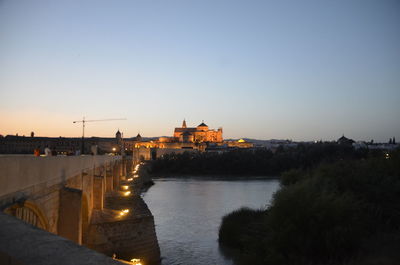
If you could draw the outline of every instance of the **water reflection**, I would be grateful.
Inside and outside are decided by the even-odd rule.
[[[158,240],[164,265],[191,264],[208,264],[229,265],[233,264],[230,254],[226,255],[226,250],[220,250],[218,242],[218,231],[222,216],[241,207],[262,208],[268,204],[273,194],[279,188],[278,180],[214,180],[194,178],[188,179],[177,179],[156,179],[155,184],[147,192],[143,194],[143,198],[154,215]]]

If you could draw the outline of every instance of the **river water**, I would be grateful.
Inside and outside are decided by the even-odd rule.
[[[218,241],[218,231],[222,216],[241,207],[260,208],[266,207],[270,201],[274,192],[279,188],[278,180],[255,179],[251,180],[213,180],[195,177],[197,178],[162,178],[154,180],[155,184],[146,192],[141,195],[154,216],[158,240],[160,247],[163,265],[186,265],[207,264],[230,265],[234,262],[226,257],[220,252]]]

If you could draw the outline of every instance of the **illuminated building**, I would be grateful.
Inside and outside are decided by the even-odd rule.
[[[222,128],[218,128],[218,130],[209,129],[209,127],[203,122],[196,127],[186,127],[186,121],[184,120],[181,127],[175,128],[173,137],[180,142],[189,142],[200,143],[204,142],[215,143],[220,143],[223,141],[222,134]]]
[[[172,149],[195,149],[204,151],[208,143],[223,143],[222,128],[216,129],[218,130],[211,129],[203,122],[196,127],[187,127],[185,119],[180,127],[174,128],[174,132],[172,137],[161,137],[157,140],[147,141],[143,141],[139,140],[134,143],[134,148],[149,148]]]
[[[240,139],[236,141],[225,141],[225,142],[228,146],[229,147],[246,148],[253,148],[254,146],[254,144],[243,139]]]

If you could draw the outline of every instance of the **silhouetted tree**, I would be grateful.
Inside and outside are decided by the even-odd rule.
[[[389,160],[381,156],[358,160],[348,159],[340,160],[334,163],[324,164],[312,170],[293,170],[282,177],[282,188],[275,194],[270,207],[262,212],[258,210],[242,209],[225,216],[220,227],[219,240],[223,245],[234,247],[240,254],[239,264],[255,264],[284,265],[289,264],[306,265],[313,264],[350,265],[372,264],[371,260],[382,261],[381,264],[397,264],[400,259],[400,228],[400,150],[392,151]]]
[[[225,175],[236,175],[241,176],[245,175],[276,176],[290,169],[307,169],[312,168],[322,163],[332,162],[344,159],[359,159],[369,157],[368,150],[364,149],[355,150],[351,145],[340,145],[336,143],[321,142],[314,144],[300,144],[294,148],[289,148],[282,146],[278,147],[274,153],[270,150],[266,149],[258,149],[252,150],[242,149],[226,152],[221,154],[213,153],[193,153],[187,152],[180,154],[168,154],[153,161],[151,170],[153,174],[167,174],[194,175],[209,174],[216,175],[220,174]]]

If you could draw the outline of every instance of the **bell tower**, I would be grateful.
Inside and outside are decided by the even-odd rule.
[[[118,131],[116,133],[116,137],[117,143],[120,143],[122,139],[122,135],[120,131],[119,132],[119,128]]]

